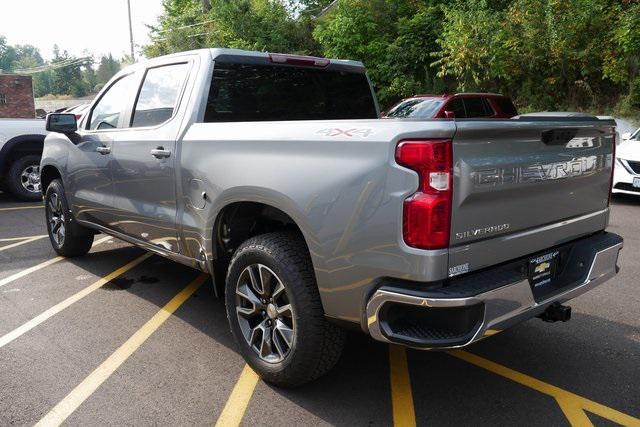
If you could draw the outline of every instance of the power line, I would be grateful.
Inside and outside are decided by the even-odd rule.
[[[193,24],[177,27],[169,28],[162,30],[157,31],[158,35],[166,32],[189,28],[215,22],[215,20],[208,20],[210,21],[205,21]]]
[[[18,69],[14,70],[14,73],[23,74],[34,74],[47,71],[52,70],[63,68],[71,66],[81,65],[91,61],[93,59],[90,57],[83,57],[81,58],[72,58],[53,63],[43,65],[31,68],[23,69]]]

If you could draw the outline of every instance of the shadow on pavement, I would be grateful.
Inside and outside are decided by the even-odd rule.
[[[466,350],[498,363],[636,417],[640,415],[640,370],[637,363],[640,358],[640,333],[637,328],[577,312],[569,323],[546,324],[535,319],[476,344]],[[409,365],[417,423],[446,424],[512,424],[525,422],[529,425],[551,425],[566,424],[566,419],[553,398],[441,352],[424,352],[409,350]],[[296,410],[302,423],[309,414],[330,424],[353,425],[388,425],[392,423],[388,353],[387,346],[360,334],[350,333],[344,355],[335,369],[327,376],[311,384],[292,390],[277,389],[261,383],[252,399],[245,418],[247,422],[279,419],[284,411],[292,414],[291,424],[296,424]],[[161,307],[198,275],[197,271],[154,255],[140,266],[107,285],[105,292],[127,292]],[[186,304],[173,314],[226,348],[236,349],[229,330],[223,303],[213,297],[212,287],[209,281],[192,296],[199,304]],[[127,247],[113,250],[102,250],[70,262],[98,276],[108,273],[103,261],[105,257],[134,258],[143,253],[140,249]],[[224,381],[236,382],[236,378],[225,378]],[[170,280],[156,280],[163,277],[175,278]],[[194,352],[199,344],[194,342]]]

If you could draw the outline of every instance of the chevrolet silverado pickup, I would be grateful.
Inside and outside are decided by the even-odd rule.
[[[581,114],[547,113],[503,119],[379,119],[379,109],[364,67],[360,62],[223,49],[206,49],[157,58],[125,68],[105,87],[79,122],[73,114],[49,114],[41,170],[47,228],[53,249],[65,257],[87,254],[96,232],[103,232],[212,275],[214,292],[224,298],[230,327],[243,357],[266,381],[282,386],[296,386],[327,373],[340,357],[347,328],[359,329],[377,340],[423,349],[461,348],[536,315],[548,321],[568,320],[571,311],[563,303],[615,277],[622,238],[607,231],[615,129],[614,121]]]
[[[44,139],[46,135],[45,128],[45,121],[37,119],[0,119],[0,189],[7,190],[19,199],[27,201],[37,201],[42,199],[42,194],[40,186],[40,174],[39,167]]]

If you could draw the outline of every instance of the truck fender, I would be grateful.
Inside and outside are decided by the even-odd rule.
[[[11,152],[21,144],[29,144],[27,151],[38,154],[42,152],[44,143],[45,135],[35,134],[25,134],[10,139],[4,144],[0,150],[0,173],[3,173],[8,165],[8,162]]]

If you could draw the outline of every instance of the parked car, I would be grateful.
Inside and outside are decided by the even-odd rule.
[[[622,140],[616,149],[616,161],[614,171],[614,182],[612,192],[625,194],[640,195],[640,128],[632,133],[626,133],[622,135]]]
[[[622,141],[632,140],[636,141],[640,141],[640,128],[639,128],[633,132],[622,133],[621,137]]]
[[[555,113],[504,120],[382,120],[363,65],[358,62],[213,48],[160,57],[125,68],[108,83],[79,123],[73,114],[50,114],[41,167],[47,229],[55,252],[68,257],[86,254],[97,231],[105,232],[153,252],[212,274],[216,295],[224,297],[230,327],[243,357],[265,380],[280,386],[295,386],[317,378],[332,368],[342,352],[346,328],[359,330],[380,341],[425,349],[447,349],[465,346],[537,315],[548,321],[569,320],[570,308],[561,304],[615,276],[623,238],[607,231],[615,122],[590,116]]]
[[[43,144],[46,135],[45,126],[45,121],[40,119],[0,119],[0,188],[11,193],[19,199],[27,201],[35,201],[42,200],[42,195],[40,183],[40,162]]]
[[[456,94],[434,95],[417,95],[403,100],[389,109],[383,116],[391,118],[420,118],[424,119],[437,118],[493,118],[498,119],[510,118],[518,115],[517,109],[510,98],[499,94],[483,93],[460,93]]]
[[[76,105],[72,107],[66,109],[62,112],[69,113],[71,113],[75,115],[77,120],[79,121],[82,117],[82,115],[86,113],[91,104],[89,103],[84,103],[82,104]]]

